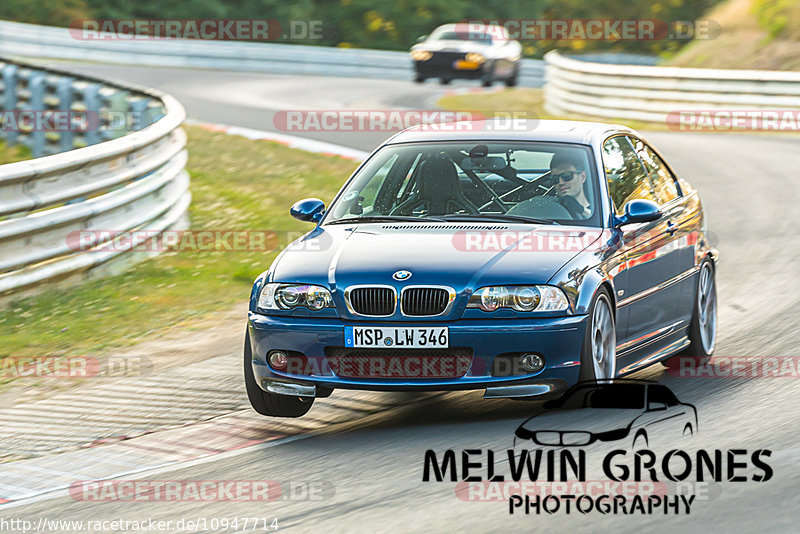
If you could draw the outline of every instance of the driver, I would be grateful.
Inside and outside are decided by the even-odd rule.
[[[583,186],[586,180],[586,173],[581,158],[564,154],[555,154],[550,163],[550,170],[559,202],[568,210],[574,219],[588,219],[591,215],[591,205],[585,195]]]

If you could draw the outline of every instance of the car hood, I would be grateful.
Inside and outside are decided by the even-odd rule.
[[[627,427],[637,416],[641,414],[641,410],[631,409],[590,409],[558,410],[544,412],[533,417],[521,425],[521,428],[527,431],[580,431],[596,433],[605,432]]]
[[[322,284],[333,289],[359,284],[385,284],[397,286],[420,284],[450,285],[458,292],[487,285],[544,284],[565,264],[595,239],[596,231],[582,227],[455,223],[432,224],[428,223],[377,223],[354,226],[340,225],[321,226],[286,248],[272,266],[272,281]],[[513,245],[542,234],[552,235],[553,231],[573,238],[572,245],[563,250],[536,250],[537,246],[517,248]],[[412,273],[409,279],[399,282],[393,279],[393,273],[404,269]]]

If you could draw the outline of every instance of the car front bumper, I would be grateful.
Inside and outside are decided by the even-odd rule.
[[[578,381],[580,356],[588,315],[549,318],[494,320],[463,320],[447,323],[422,322],[401,324],[384,321],[346,321],[336,318],[318,318],[264,315],[250,312],[248,318],[248,331],[252,352],[252,367],[257,383],[267,392],[310,397],[336,388],[385,391],[424,391],[486,389],[486,398],[548,396],[559,394]],[[347,351],[344,347],[344,329],[345,325],[382,326],[449,326],[449,346],[468,359],[463,372],[456,371],[453,376],[428,376],[424,374],[403,376],[346,376],[332,360],[331,351]],[[526,352],[536,352],[544,357],[545,367],[536,373],[526,373],[517,367],[508,372],[498,372],[495,360],[498,355],[519,354]],[[301,355],[308,365],[280,370],[273,369],[267,362],[268,353],[275,350]],[[363,356],[367,358],[407,358],[415,349],[381,349],[382,356]]]

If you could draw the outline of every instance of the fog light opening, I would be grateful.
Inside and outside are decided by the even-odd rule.
[[[543,369],[545,364],[544,359],[540,354],[534,353],[526,353],[521,356],[520,361],[522,367],[525,371],[533,373],[539,371]]]
[[[288,364],[288,356],[285,352],[279,351],[272,351],[269,355],[268,359],[270,366],[277,370],[282,370],[286,368]]]

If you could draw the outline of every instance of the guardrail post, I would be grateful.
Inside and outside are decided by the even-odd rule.
[[[43,156],[45,151],[46,131],[39,127],[39,119],[46,108],[44,100],[45,92],[45,74],[41,72],[32,72],[28,80],[29,98],[29,109],[35,114],[33,128],[29,135],[29,144],[34,158]]]
[[[58,80],[56,87],[56,93],[59,109],[65,111],[72,111],[72,88],[73,78],[63,77]],[[69,128],[65,131],[60,132],[59,141],[59,149],[61,152],[71,150],[74,146],[74,131],[73,133],[74,123],[70,119]]]
[[[4,93],[3,110],[8,111],[12,111],[16,110],[17,104],[17,77],[18,65],[8,64],[3,69],[2,74],[4,86]],[[6,144],[10,146],[17,143],[18,132],[9,129],[4,135]]]
[[[102,129],[101,136],[103,140],[111,139],[123,136],[132,129],[128,112],[128,98],[129,92],[121,90],[112,90],[114,91],[102,94],[102,107],[105,111],[107,116],[103,117],[99,117],[99,127]]]
[[[151,99],[141,98],[130,102],[130,111],[134,118],[133,124],[130,125],[132,129],[139,130],[151,125],[163,116],[163,113],[158,109],[154,109],[151,105],[152,101]]]
[[[93,83],[88,85],[83,89],[82,94],[86,112],[90,115],[94,114],[97,118],[97,128],[89,128],[85,133],[84,138],[87,145],[93,145],[99,143],[101,139],[99,134],[100,122],[100,93],[101,85]]]

